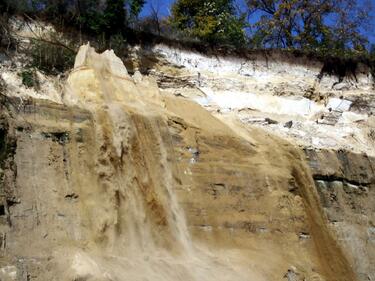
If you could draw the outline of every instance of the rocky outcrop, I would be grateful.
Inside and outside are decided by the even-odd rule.
[[[331,228],[337,237],[339,242],[349,258],[352,265],[360,280],[371,280],[375,278],[375,273],[373,269],[373,265],[375,260],[375,250],[374,246],[375,234],[374,230],[375,198],[374,190],[375,186],[375,158],[367,156],[366,154],[357,154],[346,151],[330,151],[324,150],[320,151],[306,150],[306,155],[313,173],[316,187],[320,197],[320,202],[323,207]]]
[[[340,149],[375,155],[373,133],[375,125],[375,102],[374,81],[370,69],[364,65],[359,64],[343,77],[331,73],[328,64],[312,58],[277,52],[269,53],[255,52],[243,57],[235,57],[211,56],[161,45],[150,48],[137,49],[129,57],[127,64],[155,77],[163,90],[163,94],[186,97],[197,102],[211,112],[239,117],[244,123],[259,126],[272,133],[307,147]],[[267,118],[276,121],[272,123],[256,121]],[[291,120],[293,125],[287,128],[283,125]],[[339,68],[338,63],[330,67]]]

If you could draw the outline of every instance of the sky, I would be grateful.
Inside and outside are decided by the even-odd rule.
[[[152,10],[152,7],[159,12],[159,15],[164,17],[170,15],[170,8],[172,4],[176,0],[147,0],[145,6],[142,11],[140,16],[142,17],[146,16],[150,14]],[[370,42],[371,43],[375,44],[375,0],[358,0],[359,4],[364,4],[366,1],[372,3],[373,7],[372,12],[372,20],[373,24],[372,25],[368,30],[364,30],[363,32],[368,38]],[[237,4],[244,8],[245,5],[245,0],[235,0]]]

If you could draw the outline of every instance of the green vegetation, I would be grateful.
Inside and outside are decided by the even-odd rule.
[[[0,94],[1,94],[6,91],[7,87],[6,88],[6,84],[1,76],[0,77]]]
[[[367,42],[366,38],[362,35],[360,29],[366,25],[370,20],[367,7],[361,7],[356,1],[348,0],[319,0],[315,1],[297,0],[275,0],[271,1],[255,0],[247,1],[250,15],[258,12],[261,16],[260,20],[254,24],[256,37],[256,44],[263,46],[269,46],[279,48],[295,48],[311,50],[320,50],[324,52],[330,50],[334,51],[346,49],[350,49],[361,51],[364,49]],[[334,22],[329,24],[330,20]]]
[[[33,38],[31,41],[30,46],[26,52],[28,53],[31,59],[31,66],[38,69],[47,74],[56,74],[61,73],[73,67],[76,50],[72,44],[57,33],[53,32],[48,34],[45,38]]]
[[[21,77],[23,85],[27,87],[28,88],[33,88],[38,89],[39,87],[39,82],[35,69],[29,68],[31,69],[26,69],[19,73],[20,78]]]
[[[31,18],[44,20],[53,24],[59,32],[45,38],[36,38],[32,40],[31,47],[28,51],[32,60],[32,66],[51,74],[64,71],[72,66],[74,53],[78,48],[69,42],[79,44],[89,40],[100,50],[112,47],[120,56],[124,55],[127,44],[154,42],[169,42],[186,46],[192,46],[201,51],[212,50],[234,52],[246,52],[250,50],[279,49],[311,55],[335,65],[340,57],[339,65],[352,68],[359,61],[365,62],[375,70],[375,46],[370,46],[363,30],[371,25],[370,11],[371,7],[358,0],[245,0],[246,6],[238,6],[236,0],[175,0],[170,8],[171,16],[161,16],[158,7],[154,4],[159,0],[0,0],[0,49],[17,48],[17,44],[8,27],[10,17],[15,14]],[[147,1],[151,6],[149,15],[139,19],[139,15]],[[70,32],[72,40],[68,41],[57,34]],[[80,40],[76,42],[78,33]]]
[[[226,44],[233,45],[237,47],[243,47],[246,41],[244,29],[246,25],[244,16],[238,17],[235,13],[234,5],[232,0],[210,0],[206,1],[196,0],[178,0],[172,7],[172,16],[170,20],[172,25],[186,33],[187,36],[194,37],[206,42],[213,44]]]
[[[143,20],[148,21],[152,18],[156,19],[155,25],[161,35],[169,37],[181,33],[186,39],[195,40],[215,45],[229,45],[246,48],[288,48],[336,54],[341,55],[342,50],[349,50],[355,53],[363,53],[368,47],[366,38],[361,31],[371,23],[370,13],[371,7],[355,0],[246,0],[246,7],[237,8],[235,0],[175,0],[171,7],[171,15],[166,22],[158,14],[158,10],[152,5],[151,15]],[[60,26],[73,26],[83,32],[87,32],[96,36],[104,36],[108,41],[112,35],[128,36],[128,30],[141,28],[144,24],[138,17],[147,1],[142,0],[0,0],[0,9],[8,14],[26,14],[51,21]]]

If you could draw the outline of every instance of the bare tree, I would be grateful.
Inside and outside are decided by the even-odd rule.
[[[158,35],[162,34],[161,33],[160,16],[160,11],[161,7],[160,2],[159,0],[152,0],[150,3],[151,17],[155,25],[156,30]]]

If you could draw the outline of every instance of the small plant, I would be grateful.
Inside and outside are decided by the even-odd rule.
[[[118,55],[122,55],[124,52],[127,46],[126,43],[126,39],[120,34],[116,34],[112,36],[111,36],[109,41],[109,45],[110,49],[114,50],[114,52]]]
[[[29,52],[32,60],[31,66],[36,68],[45,73],[48,74],[56,75],[69,69],[73,67],[74,63],[75,52],[76,52],[75,48],[60,35],[55,32],[51,32],[51,33],[42,38],[36,38],[31,40]]]
[[[39,83],[39,82],[35,69],[26,69],[19,73],[20,78],[21,76],[22,82],[22,83],[25,87],[30,88],[39,89],[40,84]]]
[[[0,77],[0,93],[1,93],[5,92],[7,87],[5,82],[1,76]]]

